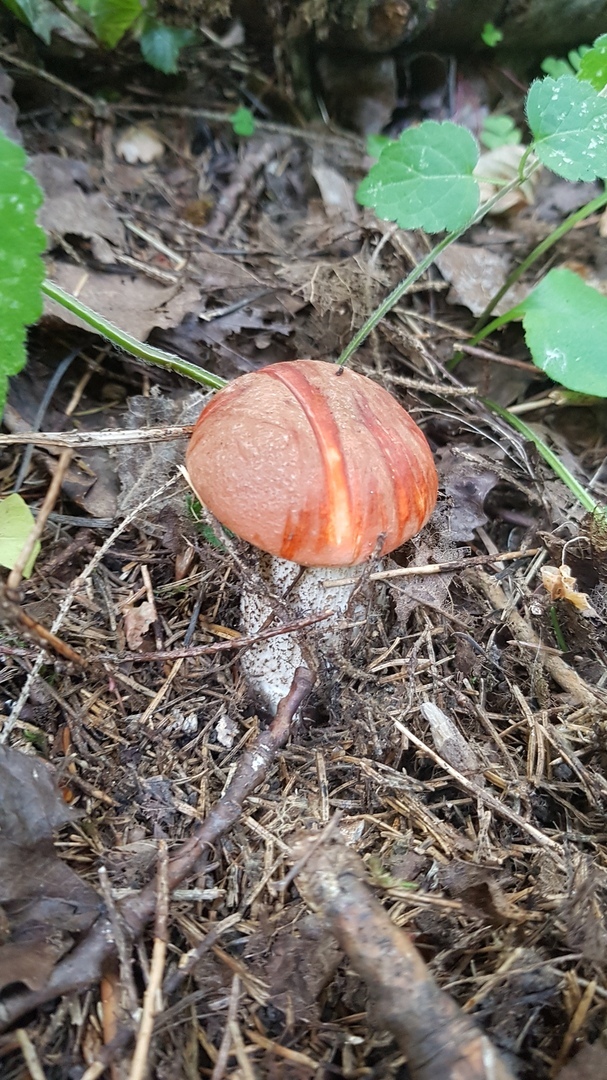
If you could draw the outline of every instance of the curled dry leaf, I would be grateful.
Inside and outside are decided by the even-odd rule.
[[[572,574],[569,566],[563,563],[560,567],[546,566],[541,568],[542,582],[552,600],[565,600],[569,602],[583,615],[587,617],[597,617],[597,613],[590,603],[587,594],[578,590],[576,578]]]
[[[520,145],[504,145],[481,155],[473,171],[480,182],[481,201],[484,202],[495,195],[499,187],[516,179],[521,161],[528,148]],[[532,205],[535,200],[535,193],[542,169],[537,169],[530,178],[500,201],[491,213],[497,215],[514,210],[519,211],[527,205]],[[488,181],[494,180],[503,182],[498,185]]]
[[[156,618],[156,612],[152,602],[145,600],[140,605],[128,608],[124,613],[124,624],[127,643],[130,650],[136,651],[141,648],[145,635]]]
[[[148,164],[162,157],[164,150],[164,145],[156,131],[147,125],[130,126],[123,132],[116,143],[116,153],[130,164]]]

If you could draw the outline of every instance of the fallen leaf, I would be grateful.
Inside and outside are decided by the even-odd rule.
[[[560,567],[550,566],[541,567],[541,574],[542,582],[552,600],[565,600],[569,602],[583,615],[587,617],[597,617],[597,613],[590,603],[587,594],[577,589],[577,580],[572,574],[569,566],[563,563]]]
[[[36,521],[29,507],[19,494],[15,493],[0,502],[0,565],[10,570],[13,568],[28,536]],[[38,541],[23,571],[23,577],[29,578],[40,550],[41,545]]]
[[[43,986],[54,964],[72,946],[74,935],[85,932],[95,919],[101,907],[98,895],[57,856],[52,840],[52,833],[75,818],[57,790],[53,771],[40,759],[0,745],[0,909],[4,915],[4,939],[0,949],[0,989],[8,985],[21,982],[34,990]]]
[[[200,303],[200,287],[188,281],[177,286],[160,284],[143,277],[129,274],[119,275],[90,271],[83,273],[82,267],[54,260],[49,267],[49,276],[55,283],[116,325],[121,329],[141,340],[146,340],[154,327],[166,328],[178,325],[187,313],[198,310]],[[80,319],[55,302],[46,298],[45,303],[45,312],[81,329],[84,325]]]
[[[155,606],[147,600],[138,605],[127,608],[124,614],[124,624],[126,639],[129,649],[136,651],[141,648],[145,635],[156,618]]]
[[[481,314],[491,299],[504,283],[512,265],[511,259],[507,256],[498,254],[483,246],[454,243],[436,257],[436,263],[443,278],[451,284],[452,288],[448,294],[447,299],[450,303],[465,305],[476,317]],[[494,314],[502,314],[525,299],[530,289],[518,283],[510,288],[494,309]]]
[[[473,171],[480,182],[481,203],[494,196],[504,183],[508,183],[517,178],[519,174],[519,167],[523,157],[529,151],[526,146],[509,144],[500,146],[481,155]],[[508,211],[519,210],[534,203],[536,190],[542,171],[541,166],[522,184],[504,196],[490,213],[500,215]],[[486,181],[494,179],[499,182],[495,184]]]
[[[35,155],[29,159],[28,168],[37,179],[45,194],[45,200],[39,214],[39,223],[54,243],[62,240],[66,235],[82,237],[90,241],[93,257],[103,263],[113,263],[115,259],[114,248],[122,249],[124,242],[124,228],[117,213],[102,192],[94,190],[94,181],[87,166],[82,162],[50,153]],[[82,269],[78,267],[78,275],[82,276]]]

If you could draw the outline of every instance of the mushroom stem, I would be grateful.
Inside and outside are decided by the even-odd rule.
[[[364,607],[355,593],[367,564],[351,567],[301,567],[296,563],[259,552],[257,566],[259,577],[258,582],[245,582],[241,599],[241,616],[243,633],[254,635],[280,617],[289,620],[330,611],[332,616],[305,634],[286,633],[253,646],[242,655],[241,663],[250,689],[272,713],[291,685],[294,672],[301,665],[307,666],[317,673],[330,669],[338,655],[343,654],[351,625],[365,617]],[[324,582],[344,577],[345,573],[357,579],[355,584],[342,585],[327,591]]]

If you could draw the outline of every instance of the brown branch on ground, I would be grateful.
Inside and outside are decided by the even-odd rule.
[[[314,850],[297,879],[297,884],[306,902],[326,922],[369,989],[377,1025],[391,1031],[406,1057],[412,1080],[511,1080],[513,1076],[489,1040],[459,1008],[455,1002],[436,985],[421,956],[406,933],[393,924],[365,881],[365,868],[362,860],[338,839]],[[301,860],[314,838],[308,836],[297,844],[292,857]]]
[[[279,136],[273,139],[263,138],[250,140],[243,158],[240,162],[229,185],[225,187],[214,209],[213,214],[205,228],[205,234],[212,238],[221,236],[226,230],[230,221],[236,212],[240,199],[246,196],[259,172],[288,147],[290,141],[284,136]]]
[[[470,570],[468,577],[469,581],[482,592],[496,610],[503,613],[504,620],[518,642],[537,647],[537,653],[534,657],[534,663],[542,664],[552,679],[580,705],[589,707],[596,711],[597,706],[605,706],[607,702],[600,690],[589,685],[577,673],[561,656],[543,650],[541,641],[529,623],[515,608],[498,582],[481,570]]]
[[[272,724],[256,738],[252,746],[244,755],[233,777],[222,796],[180,851],[168,864],[167,876],[169,892],[173,890],[194,873],[206,852],[239,818],[245,800],[264,780],[279,750],[286,744],[294,716],[312,688],[313,676],[307,668],[300,667],[296,671],[289,693],[281,700]],[[23,1015],[61,995],[85,990],[100,978],[104,962],[115,954],[116,948],[110,920],[105,916],[98,919],[82,942],[54,968],[47,984],[40,990],[17,993],[0,1002],[0,1031],[6,1030]],[[132,940],[138,936],[155,913],[157,901],[156,881],[152,881],[137,894],[126,899],[118,907],[123,923],[123,930]]]

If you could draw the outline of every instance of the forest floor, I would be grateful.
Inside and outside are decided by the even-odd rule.
[[[393,923],[409,934],[438,985],[486,1032],[513,1075],[525,1080],[607,1075],[607,830],[607,584],[605,560],[579,504],[527,441],[485,407],[483,397],[519,410],[601,502],[607,498],[607,407],[602,402],[562,407],[548,397],[552,384],[531,364],[518,323],[482,352],[447,365],[510,268],[599,189],[543,175],[529,201],[479,223],[430,270],[354,355],[352,366],[392,390],[422,426],[441,474],[438,507],[427,528],[389,561],[418,572],[379,582],[343,657],[331,656],[262,774],[230,818],[219,799],[270,720],[248,691],[239,664],[240,595],[253,558],[243,543],[219,544],[191,500],[182,472],[186,438],[161,440],[158,429],[191,426],[206,395],[192,383],[119,354],[53,304],[30,334],[28,366],[12,381],[4,432],[24,437],[17,446],[0,439],[2,492],[18,491],[35,511],[45,497],[62,448],[44,441],[44,432],[75,432],[38,559],[2,634],[0,1000],[0,1073],[5,1080],[77,1078],[105,1075],[162,1080],[416,1078],[366,985],[290,869],[302,835],[358,853],[368,886]],[[269,363],[301,357],[334,359],[376,305],[430,248],[426,236],[399,230],[357,205],[354,192],[369,163],[362,138],[315,124],[300,130],[270,117],[249,137],[236,137],[229,123],[250,58],[209,41],[186,79],[165,80],[138,67],[112,72],[54,61],[63,87],[19,63],[20,50],[4,51],[0,124],[20,136],[44,195],[48,277],[126,330],[229,379]],[[607,272],[597,215],[566,235],[547,258],[596,280]],[[541,568],[567,565],[595,611],[592,617],[542,585]],[[215,830],[189,863],[168,903],[162,893],[177,880],[168,862],[209,818]],[[36,628],[24,631],[22,613],[69,646],[66,655],[40,649]],[[97,93],[106,77],[115,85],[110,106],[97,116],[77,93]],[[119,955],[99,944],[101,908],[110,915]],[[125,160],[145,135],[159,156],[147,163]],[[52,763],[62,796],[55,795],[40,761]],[[149,981],[162,994],[140,1012]],[[380,958],[378,977],[391,978],[390,957]]]

